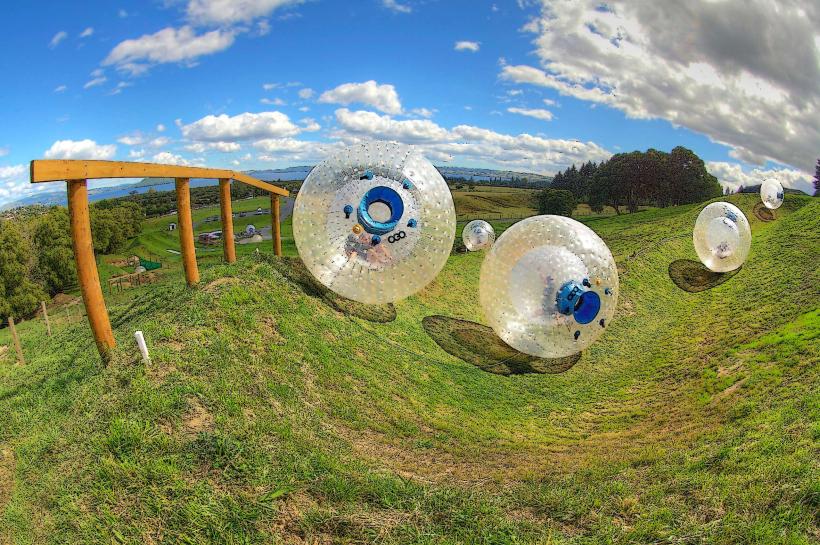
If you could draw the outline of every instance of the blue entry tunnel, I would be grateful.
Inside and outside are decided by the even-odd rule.
[[[587,279],[582,284],[575,281],[568,281],[559,289],[556,298],[556,302],[559,312],[565,315],[573,315],[574,319],[580,324],[587,324],[593,321],[599,313],[601,306],[600,296],[594,291],[584,286],[590,286]]]
[[[358,221],[367,232],[374,235],[383,235],[395,229],[404,212],[404,204],[400,195],[392,188],[385,186],[377,186],[372,188],[364,195],[359,204],[357,211],[357,217]],[[375,203],[381,203],[387,206],[390,211],[390,218],[384,222],[380,222],[371,217],[369,210],[370,206]]]

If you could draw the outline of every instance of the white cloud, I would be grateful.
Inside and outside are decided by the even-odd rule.
[[[166,129],[165,125],[161,123],[156,125],[156,129],[154,129],[158,132],[164,132]]]
[[[241,150],[241,144],[234,142],[210,142],[206,143],[198,142],[193,143],[185,146],[185,149],[192,152],[201,154],[209,150],[218,151],[224,153],[229,153]]]
[[[162,151],[154,155],[150,160],[155,163],[176,165],[187,166],[191,164],[188,160],[184,158],[180,155],[171,153],[166,151]]]
[[[558,105],[557,101],[548,98],[544,98],[543,101],[544,104],[548,106],[556,106]]]
[[[125,40],[114,47],[102,63],[105,67],[111,65],[135,75],[145,72],[151,65],[176,62],[192,62],[199,57],[216,53],[225,50],[233,44],[236,31],[219,29],[198,35],[191,26],[177,28],[167,27],[153,34],[147,34],[135,39]]]
[[[271,137],[275,138],[295,135],[300,132],[300,128],[292,122],[287,115],[277,111],[253,113],[246,112],[232,117],[224,114],[218,116],[210,115],[180,128],[184,137],[190,140],[207,142],[247,140]]]
[[[315,93],[316,92],[312,89],[308,88],[303,88],[298,92],[298,96],[302,99],[306,100],[311,98]]]
[[[120,94],[123,90],[124,89],[132,86],[133,84],[129,82],[121,81],[120,81],[110,93],[112,95],[116,95]]]
[[[282,106],[286,106],[286,102],[280,98],[276,97],[278,98],[270,99],[265,97],[265,98],[260,99],[260,103],[268,105]]]
[[[411,110],[411,114],[421,117],[426,118],[430,118],[434,115],[437,110],[433,110],[426,108],[415,108]]]
[[[302,112],[306,112],[310,111],[310,108],[307,106],[302,106],[297,109]]]
[[[54,35],[49,44],[49,47],[53,49],[58,46],[61,42],[67,38],[68,34],[64,31],[59,31]]]
[[[713,140],[734,148],[733,156],[760,165],[768,159],[812,172],[820,140],[820,48],[820,4],[787,0],[659,2],[652,0],[613,0],[603,5],[597,0],[569,2],[542,0],[542,13],[524,28],[536,34],[535,44],[541,67],[502,65],[501,78],[551,88],[565,95],[619,109],[635,119],[659,118],[709,136]]]
[[[163,147],[170,142],[169,138],[162,136],[153,139],[147,142],[147,146],[155,148]]]
[[[103,160],[110,159],[116,154],[116,145],[111,144],[107,145],[99,145],[94,140],[88,139],[78,141],[70,140],[61,140],[55,141],[49,149],[44,152],[44,156],[49,159],[84,159]]]
[[[2,157],[8,155],[10,151],[9,148],[5,147],[0,147],[0,157]]]
[[[814,192],[812,176],[798,170],[785,168],[775,169],[765,169],[755,168],[749,171],[744,171],[739,164],[735,163],[711,161],[706,163],[707,170],[718,178],[722,186],[727,187],[734,191],[738,190],[741,186],[746,187],[758,185],[768,178],[778,180],[785,188],[798,189],[810,195]]]
[[[394,140],[415,145],[434,161],[448,161],[452,159],[479,161],[501,167],[543,173],[551,173],[569,166],[592,160],[598,162],[609,158],[611,153],[594,142],[582,142],[575,140],[549,139],[527,134],[510,135],[479,127],[461,124],[448,130],[429,120],[396,120],[388,116],[366,111],[351,111],[347,109],[340,109],[335,112],[339,129],[332,136],[346,143],[366,139]]]
[[[312,118],[304,118],[299,121],[302,125],[302,130],[306,132],[314,132],[320,130],[321,126]]]
[[[411,13],[412,9],[409,5],[400,3],[398,0],[382,0],[382,5],[386,8],[397,13]]]
[[[119,9],[117,14],[119,18],[124,18],[128,17],[128,12],[124,9]]]
[[[523,90],[519,89],[512,89],[507,91],[507,95],[510,96],[519,96],[523,94]]]
[[[128,158],[131,159],[139,160],[144,159],[146,152],[144,149],[133,149],[128,151]]]
[[[553,118],[553,114],[549,110],[541,109],[528,109],[513,107],[507,109],[508,112],[526,116],[531,117],[545,121],[551,121]]]
[[[121,136],[117,140],[117,142],[125,145],[132,146],[142,145],[145,141],[145,137],[138,131],[133,132],[133,133]]]
[[[55,93],[61,93],[67,90],[67,86],[65,85],[58,85],[54,90]]]
[[[387,84],[379,85],[374,79],[361,83],[347,83],[340,85],[334,89],[324,92],[319,98],[319,102],[348,105],[358,103],[367,105],[389,114],[399,114],[403,109],[398,94],[393,85]]]
[[[92,36],[94,32],[94,30],[92,27],[88,27],[80,34],[80,38],[84,38]]]
[[[258,18],[267,16],[278,9],[301,4],[305,0],[190,0],[187,7],[188,18],[196,24],[211,25],[230,25],[238,23],[246,23]]]
[[[480,43],[473,41],[457,41],[454,46],[454,51],[461,51],[478,52],[480,48]]]
[[[11,166],[0,166],[0,205],[28,194],[48,188],[49,184],[30,184],[28,169],[26,165],[13,165]]]

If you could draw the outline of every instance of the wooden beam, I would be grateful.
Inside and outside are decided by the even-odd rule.
[[[224,259],[228,263],[234,263],[236,259],[231,198],[230,189],[231,179],[219,179],[220,189],[220,203],[222,230],[223,250]]]
[[[143,163],[112,161],[80,160],[33,160],[30,164],[30,183],[50,182],[77,179],[130,178],[190,178],[233,179],[264,190],[284,196],[288,196],[288,190],[252,177],[240,172],[224,169]]]
[[[271,203],[272,225],[272,236],[274,249],[274,253],[277,257],[282,255],[281,238],[280,200],[279,195],[271,193],[270,197]]]
[[[190,198],[190,182],[189,178],[176,178],[175,182],[176,186],[177,209],[178,215],[178,230],[180,237],[181,250],[186,278],[187,283],[192,286],[199,282],[199,276],[196,259],[191,207]]]
[[[69,180],[67,184],[71,234],[79,284],[92,332],[99,351],[104,360],[108,359],[110,349],[115,346],[115,342],[99,279],[93,248],[88,200],[87,182],[83,179]]]
[[[24,365],[25,361],[20,342],[13,317],[9,315],[8,320],[10,331],[17,356],[18,362],[19,364]]]
[[[48,312],[46,306],[45,301],[41,301],[41,305],[43,316],[47,327],[47,331],[49,338],[50,336],[51,338],[52,334]]]

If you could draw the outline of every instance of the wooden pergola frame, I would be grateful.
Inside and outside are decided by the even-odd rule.
[[[236,171],[198,167],[112,161],[76,160],[33,160],[30,165],[30,183],[65,181],[67,185],[70,228],[78,278],[86,311],[95,341],[102,357],[106,359],[115,342],[101,287],[93,249],[88,196],[87,180],[113,178],[174,178],[176,183],[178,226],[183,264],[187,282],[191,287],[199,282],[199,274],[196,260],[190,196],[190,177],[219,179],[223,250],[225,262],[232,263],[236,260],[230,190],[231,179],[265,190],[270,193],[274,254],[281,257],[280,197],[290,195],[287,190]]]

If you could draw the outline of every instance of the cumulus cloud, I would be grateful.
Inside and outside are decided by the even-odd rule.
[[[260,99],[260,103],[268,105],[282,106],[286,106],[286,102],[280,98],[278,98],[270,99],[265,97],[265,98]]]
[[[64,31],[59,31],[54,35],[49,44],[49,47],[53,49],[58,46],[61,42],[67,38],[68,34]]]
[[[461,51],[478,52],[480,48],[480,43],[473,41],[457,41],[454,46],[454,51]]]
[[[301,131],[300,127],[293,123],[286,114],[277,111],[252,113],[247,112],[233,116],[222,114],[218,116],[209,115],[180,128],[184,137],[192,141],[215,142],[226,142],[267,138],[278,138],[295,135]]]
[[[797,189],[812,196],[814,190],[812,176],[798,170],[785,168],[773,169],[765,169],[755,168],[749,171],[744,171],[739,164],[735,163],[711,161],[706,163],[707,170],[712,174],[717,177],[722,186],[736,191],[741,187],[747,187],[759,185],[767,179],[774,179],[778,181],[786,188]]]
[[[0,204],[4,204],[28,194],[48,188],[49,184],[31,184],[28,177],[28,169],[26,165],[11,165],[9,166],[0,166]]]
[[[400,3],[398,0],[382,0],[382,6],[394,12],[399,13],[411,13],[412,9],[409,5]]]
[[[188,166],[192,163],[180,155],[176,154],[167,151],[163,151],[154,155],[151,160],[155,163],[175,165]]]
[[[196,24],[209,25],[219,25],[224,26],[239,23],[246,23],[258,18],[267,16],[278,9],[301,4],[305,0],[190,0],[187,7],[187,17]]]
[[[147,34],[135,39],[126,40],[115,46],[101,64],[105,66],[112,65],[135,76],[144,72],[153,65],[165,63],[175,63],[192,62],[202,56],[216,53],[225,50],[233,44],[236,31],[219,29],[199,34],[190,26],[184,26],[180,28],[167,27],[153,34]]]
[[[308,88],[302,88],[304,89],[299,90],[298,95],[300,98],[306,100],[312,98],[316,92],[312,89]]]
[[[185,146],[186,150],[196,153],[203,153],[209,150],[218,151],[224,153],[229,153],[241,150],[241,145],[236,142],[210,142],[206,143],[200,142],[195,142]]]
[[[448,161],[452,159],[482,161],[506,168],[512,168],[544,173],[551,173],[568,166],[592,160],[597,162],[609,158],[612,154],[594,142],[581,142],[576,140],[548,139],[524,133],[516,135],[504,134],[489,129],[468,125],[460,125],[447,129],[429,120],[396,120],[388,116],[366,111],[351,111],[344,108],[336,111],[336,120],[339,127],[333,136],[345,142],[368,138],[397,141],[416,145],[434,161]]]
[[[535,44],[540,67],[502,64],[501,78],[555,89],[562,94],[616,108],[635,118],[660,118],[701,133],[734,148],[734,156],[759,165],[769,159],[811,172],[820,140],[820,48],[820,4],[787,0],[744,0],[672,2],[614,0],[603,4],[597,0],[570,2],[542,0],[542,13],[525,27],[536,35]]]
[[[101,145],[90,139],[78,140],[61,140],[55,141],[49,149],[44,152],[45,158],[52,159],[82,159],[103,160],[110,159],[116,154],[116,145],[111,144],[105,145]]]
[[[334,89],[326,91],[319,97],[319,102],[349,105],[355,103],[367,105],[389,114],[399,114],[402,110],[401,102],[394,86],[389,84],[379,85],[374,79],[361,83],[347,83],[340,85]]]
[[[549,110],[541,109],[528,109],[513,107],[507,109],[508,112],[526,116],[546,121],[551,121],[553,118],[553,114]]]
[[[88,27],[80,34],[80,38],[84,38],[92,36],[94,32],[94,30],[92,27]]]
[[[166,129],[165,125],[161,123],[156,125],[156,129],[154,129],[158,132],[164,132]]]

